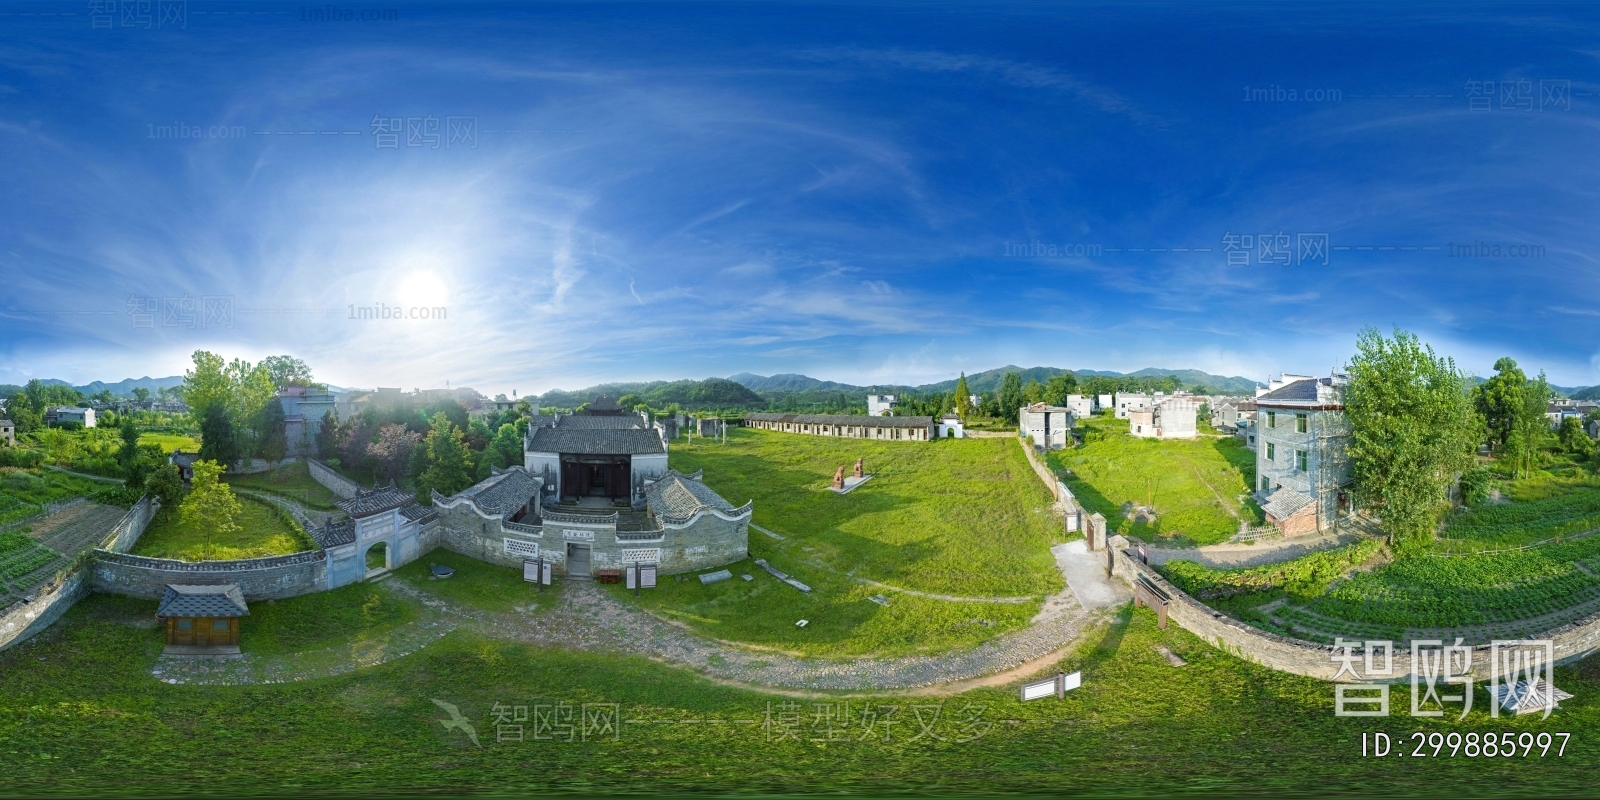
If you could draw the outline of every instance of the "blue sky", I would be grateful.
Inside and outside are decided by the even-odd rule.
[[[98,19],[85,3],[5,5],[0,20],[0,264],[0,383],[53,376],[77,382],[180,373],[198,347],[251,359],[293,352],[335,385],[461,386],[526,392],[609,381],[794,371],[854,383],[924,382],[1010,363],[1121,370],[1155,366],[1261,377],[1281,370],[1322,373],[1346,360],[1362,325],[1407,327],[1479,374],[1505,354],[1565,385],[1600,384],[1600,275],[1596,263],[1600,175],[1600,19],[1586,6],[1132,5],[451,4],[276,5],[161,1]],[[359,320],[361,307],[443,310],[444,319]],[[356,16],[390,10],[390,20],[312,21],[308,11]],[[1458,251],[1480,241],[1503,255]]]

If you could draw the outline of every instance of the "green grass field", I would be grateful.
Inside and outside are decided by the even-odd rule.
[[[290,653],[340,645],[361,644],[416,619],[420,605],[391,592],[384,592],[359,583],[337,589],[274,602],[257,601],[250,603],[250,614],[240,621],[240,647],[243,652],[267,655]]]
[[[1017,442],[1008,438],[952,440],[925,443],[872,441],[733,428],[727,445],[706,441],[672,448],[672,467],[688,473],[704,468],[706,483],[735,505],[755,499],[754,522],[788,538],[780,543],[752,531],[752,550],[788,573],[803,569],[805,562],[910,589],[964,596],[1015,596],[1056,592],[1063,585],[1047,548],[1063,539],[1060,523],[1047,512],[1054,499],[1028,465]],[[875,476],[847,495],[837,495],[828,488],[838,466],[849,468],[859,456],[865,459],[865,471]]]
[[[708,636],[809,655],[890,655],[964,648],[1027,624],[1044,598],[1063,586],[1048,547],[1064,537],[1049,509],[1052,499],[1030,468],[1017,443],[1009,438],[890,443],[734,429],[727,444],[708,441],[673,446],[670,463],[683,472],[705,469],[705,482],[734,504],[755,499],[754,523],[785,538],[778,540],[753,528],[748,537],[753,558],[762,558],[814,588],[806,594],[776,580],[748,559],[729,566],[736,578],[705,587],[692,575],[664,578],[658,588],[637,597],[619,588],[618,592],[656,614],[687,625]],[[859,457],[873,478],[845,496],[828,490],[834,471]],[[960,602],[916,596],[864,582],[869,580],[908,590],[967,598],[1022,597],[1025,603]],[[886,606],[868,599],[875,594],[887,598]]]
[[[1104,514],[1111,530],[1134,538],[1178,545],[1205,545],[1223,542],[1237,532],[1242,518],[1257,526],[1263,522],[1259,508],[1247,496],[1254,478],[1255,454],[1233,437],[1166,440],[1136,438],[1128,434],[1128,421],[1099,416],[1080,423],[1090,434],[1084,447],[1050,453],[1051,468],[1071,470],[1067,485],[1089,511]],[[1129,520],[1121,507],[1126,503],[1148,506],[1155,510],[1155,523]]]
[[[200,446],[199,440],[186,435],[170,433],[144,432],[139,435],[139,440],[140,445],[155,444],[160,446],[164,452],[169,453],[178,450],[183,450],[189,452],[197,452]]]
[[[496,613],[509,613],[519,608],[542,607],[555,601],[559,594],[562,581],[541,591],[534,585],[523,581],[521,569],[486,563],[439,548],[395,571],[395,577],[449,601]],[[441,580],[431,580],[430,566],[433,562],[452,567],[456,571],[452,577]]]
[[[311,477],[308,465],[300,460],[283,464],[268,472],[225,476],[224,480],[232,486],[279,495],[293,500],[308,508],[326,511],[336,511],[335,501],[339,498]]]
[[[865,794],[1176,794],[1298,796],[1314,793],[1423,796],[1549,796],[1590,793],[1600,775],[1592,730],[1600,721],[1600,664],[1557,669],[1557,685],[1577,695],[1552,716],[1488,719],[1483,691],[1466,721],[1406,716],[1406,686],[1395,686],[1399,709],[1385,720],[1334,718],[1329,684],[1269,671],[1213,649],[1176,627],[1160,632],[1147,609],[1093,635],[1059,667],[1084,672],[1084,686],[1060,700],[1018,703],[1015,683],[945,696],[778,695],[724,686],[646,659],[516,645],[455,633],[409,657],[352,675],[266,686],[188,686],[159,683],[148,674],[161,649],[161,633],[147,625],[155,603],[96,596],[82,602],[49,632],[0,655],[0,778],[7,796],[108,794],[301,796],[354,794],[619,792],[787,794],[817,792]],[[1449,758],[1362,758],[1362,736],[1377,730],[1406,737],[1411,732],[1576,732],[1562,756]],[[503,740],[492,713],[497,703],[509,713],[527,707],[522,741]],[[432,700],[453,703],[474,727],[480,745],[440,724],[447,716]],[[566,710],[573,715],[572,742],[535,723]],[[1190,663],[1175,669],[1155,649],[1166,646]],[[614,735],[596,728],[609,718],[620,722]],[[590,732],[582,733],[584,704],[590,704]]]
[[[225,540],[214,537],[208,542],[207,532],[198,525],[186,525],[180,522],[177,508],[163,510],[140,537],[131,552],[136,555],[192,561],[238,559],[293,553],[311,549],[312,545],[303,532],[287,518],[285,513],[268,503],[239,495],[240,514],[237,522],[241,529],[238,534]]]

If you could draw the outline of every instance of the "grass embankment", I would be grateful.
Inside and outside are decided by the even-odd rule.
[[[1084,671],[1084,685],[1063,699],[1019,703],[1014,684],[944,696],[786,696],[723,686],[645,659],[511,644],[456,633],[406,658],[362,672],[300,683],[259,686],[188,686],[159,683],[148,674],[161,649],[161,632],[147,625],[155,604],[96,595],[84,601],[46,635],[0,655],[0,770],[7,795],[144,793],[163,795],[246,792],[266,796],[348,793],[726,792],[780,794],[803,792],[1108,794],[1298,794],[1313,786],[1466,797],[1493,790],[1519,796],[1589,793],[1599,775],[1592,739],[1575,735],[1563,755],[1463,758],[1362,758],[1362,737],[1374,730],[1374,719],[1334,718],[1331,686],[1275,672],[1214,650],[1175,626],[1160,632],[1148,610],[1093,636],[1059,668]],[[1588,664],[1557,670],[1557,685],[1577,695],[1546,721],[1537,714],[1489,719],[1482,689],[1468,719],[1391,717],[1389,727],[1427,732],[1584,731],[1600,725],[1600,670]],[[527,706],[522,741],[500,741],[492,713],[495,707]],[[481,747],[439,723],[448,717],[432,700],[453,703],[474,727]],[[592,722],[615,707],[619,733],[580,733],[585,702]],[[538,721],[569,707],[575,735],[556,739]],[[1190,662],[1176,669],[1154,648],[1167,647]],[[1395,686],[1403,710],[1407,688]]]
[[[288,498],[308,508],[325,511],[336,511],[335,501],[339,498],[310,475],[309,466],[301,460],[283,464],[267,472],[224,476],[224,480],[231,485],[239,488],[270,493]]]
[[[182,524],[177,508],[164,509],[143,533],[131,551],[135,555],[191,561],[242,559],[299,552],[314,547],[307,536],[285,511],[269,503],[246,496],[238,496],[241,514],[236,521],[240,528],[238,533],[229,537],[218,537],[198,524]]]
[[[1224,542],[1239,530],[1241,519],[1257,526],[1263,521],[1259,508],[1248,497],[1255,473],[1255,454],[1234,437],[1163,440],[1130,436],[1128,421],[1105,417],[1080,421],[1086,435],[1085,446],[1050,453],[1051,468],[1071,470],[1066,484],[1087,510],[1103,514],[1113,532],[1166,545],[1206,545]],[[1128,503],[1153,508],[1156,520],[1130,520],[1122,509]]]
[[[749,536],[751,552],[814,588],[808,595],[779,582],[748,560],[728,566],[737,576],[731,581],[703,587],[691,574],[681,581],[667,576],[655,591],[642,593],[637,603],[711,636],[817,655],[887,654],[966,647],[1027,623],[1040,603],[968,603],[919,597],[864,583],[857,577],[915,591],[963,597],[1042,597],[1063,587],[1048,547],[1063,539],[1059,521],[1050,514],[1051,497],[1029,466],[1016,442],[1009,439],[946,440],[935,442],[885,442],[734,429],[727,444],[708,441],[673,446],[672,466],[687,473],[704,468],[706,483],[733,504],[755,499],[754,523],[785,537],[779,541],[753,529]],[[845,496],[828,489],[838,466],[850,467],[860,456],[872,478]],[[887,606],[870,601],[872,594],[886,597]],[[737,574],[750,573],[756,580],[745,582]]]
[[[48,469],[25,469],[10,467],[0,467],[0,526],[44,512],[44,505],[87,495],[103,487],[91,480]]]

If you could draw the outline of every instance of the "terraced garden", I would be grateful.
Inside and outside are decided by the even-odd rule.
[[[1600,613],[1600,490],[1580,489],[1523,503],[1481,507],[1457,513],[1428,554],[1356,570],[1315,592],[1297,592],[1282,582],[1249,584],[1249,574],[1259,570],[1217,571],[1186,562],[1169,562],[1165,571],[1178,585],[1196,589],[1196,596],[1214,595],[1213,605],[1247,622],[1275,632],[1316,641],[1363,637],[1395,640],[1464,638],[1470,643],[1532,636]],[[1235,592],[1217,592],[1216,586],[1240,587]]]
[[[125,513],[125,509],[88,503],[84,503],[59,512],[20,529],[0,532],[0,609],[38,591],[70,563],[77,554],[98,545]]]

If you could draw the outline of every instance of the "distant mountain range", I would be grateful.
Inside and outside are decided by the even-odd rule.
[[[876,385],[860,386],[821,380],[798,374],[783,374],[768,376],[741,373],[728,378],[759,393],[793,393],[817,391],[836,391],[854,393],[885,393],[908,392],[921,393],[948,392],[955,388],[957,379],[919,385]],[[1137,378],[1175,376],[1185,388],[1198,385],[1223,394],[1252,395],[1258,383],[1248,378],[1219,376],[1193,369],[1173,369],[1147,368],[1130,373],[1090,370],[1070,370],[1078,377],[1133,377]],[[967,375],[968,388],[975,393],[989,393],[997,390],[1005,374],[1016,371],[1025,385],[1030,381],[1046,382],[1051,378],[1070,371],[1064,368],[1042,367],[1021,368],[1012,364],[1003,367]]]

